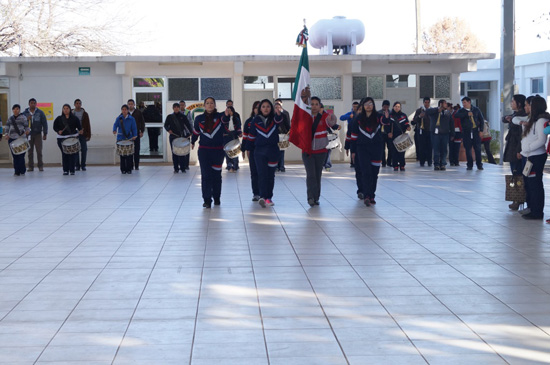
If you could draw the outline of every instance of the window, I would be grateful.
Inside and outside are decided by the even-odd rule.
[[[446,75],[423,75],[419,77],[419,97],[422,98],[426,97],[440,99],[447,99],[451,97],[451,80],[450,76]],[[464,83],[461,83],[461,95],[465,95],[464,92]]]
[[[409,88],[416,87],[416,75],[410,75],[406,74],[402,75],[395,74],[391,75],[386,75],[386,88]]]
[[[383,91],[384,81],[382,76],[358,76],[353,78],[353,100],[359,100],[367,96],[369,96],[375,99],[383,99]]]
[[[287,77],[281,77],[277,79],[277,84],[278,98],[284,99],[288,99],[292,100],[292,94],[294,86],[295,80],[295,78]]]
[[[168,99],[173,101],[186,100],[199,100],[199,78],[169,78],[168,81]]]
[[[7,77],[0,77],[0,89],[9,89],[9,78]]]
[[[231,78],[201,78],[201,99],[205,99],[207,97],[212,97],[217,100],[227,100],[231,99]]]
[[[316,96],[323,100],[341,100],[341,77],[313,77],[310,79],[311,95]]]
[[[490,82],[488,81],[478,81],[474,82],[468,82],[468,90],[471,91],[483,91],[490,90]]]
[[[273,77],[271,76],[244,76],[244,90],[273,90],[274,86]]]
[[[542,94],[543,92],[543,79],[541,78],[535,78],[531,79],[531,93],[534,94]]]

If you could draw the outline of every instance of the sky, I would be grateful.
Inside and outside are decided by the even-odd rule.
[[[327,3],[283,0],[272,2],[211,0],[207,1],[133,0],[130,7],[127,0],[113,0],[110,6],[114,9],[100,9],[111,12],[122,11],[122,16],[135,22],[132,28],[124,27],[123,54],[144,55],[300,55],[300,50],[295,44],[296,36],[302,28],[304,17],[309,28],[317,21],[338,16],[361,20],[365,27],[365,40],[357,48],[357,54],[405,54],[414,52],[416,29],[414,0],[359,1],[341,0]],[[500,54],[501,14],[501,0],[464,0],[458,1],[436,0],[420,0],[421,28],[427,28],[446,16],[463,18],[486,47],[487,52]],[[550,0],[523,0],[516,2],[516,54],[550,50],[550,40],[539,39],[536,35],[550,28],[550,21],[543,23],[532,22],[543,14],[550,14]],[[313,55],[320,52],[310,48],[309,53]]]

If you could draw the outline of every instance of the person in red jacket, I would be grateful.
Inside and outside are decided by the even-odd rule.
[[[302,151],[302,158],[306,171],[307,198],[309,206],[319,205],[321,189],[321,178],[324,162],[326,161],[327,153],[326,147],[328,143],[327,128],[333,127],[337,121],[336,116],[325,112],[321,112],[321,99],[313,95],[310,102],[312,118],[312,139],[310,147]]]

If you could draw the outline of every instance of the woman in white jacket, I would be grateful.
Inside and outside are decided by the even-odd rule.
[[[531,101],[531,110],[529,118],[526,120],[517,117],[513,119],[513,123],[523,125],[523,130],[521,144],[521,157],[532,164],[531,170],[525,180],[525,184],[527,195],[528,212],[522,216],[526,219],[543,219],[544,197],[543,174],[544,167],[547,159],[546,144],[547,136],[544,132],[546,122],[550,120],[550,116],[547,112],[547,105],[545,99],[539,96],[535,96]]]

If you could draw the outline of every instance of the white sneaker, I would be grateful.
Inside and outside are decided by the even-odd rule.
[[[266,202],[264,198],[260,198],[259,201],[259,205],[263,207],[264,209],[266,206]]]
[[[518,211],[519,214],[524,215],[529,214],[531,212],[530,208],[527,207],[527,208],[519,210]]]

